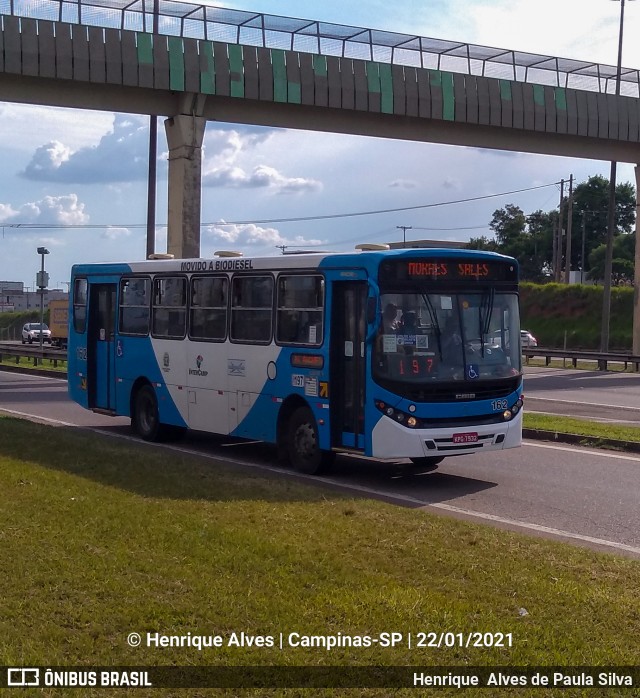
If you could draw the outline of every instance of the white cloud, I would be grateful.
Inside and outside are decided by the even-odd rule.
[[[26,222],[60,224],[65,225],[80,225],[89,221],[89,216],[84,212],[85,205],[80,203],[76,194],[70,194],[62,196],[46,196],[38,202],[29,203],[22,207],[20,213],[21,219]]]
[[[112,130],[104,134],[97,145],[83,147],[76,150],[58,141],[52,141],[37,148],[22,174],[27,180],[90,184],[110,182],[124,182],[146,179],[148,171],[148,121],[140,117],[115,115]]]
[[[111,240],[118,240],[118,239],[130,237],[132,233],[129,229],[124,227],[119,227],[111,226],[103,230],[102,237]]]
[[[14,218],[18,223],[37,224],[66,225],[80,225],[89,221],[89,216],[85,211],[85,205],[79,201],[76,194],[57,196],[46,196],[37,201],[22,204],[19,209],[14,209],[11,204],[0,204],[0,222],[10,223]]]
[[[290,239],[282,235],[278,229],[270,227],[264,227],[254,224],[226,224],[222,222],[207,227],[206,232],[208,239],[225,244],[233,244],[240,247],[249,247],[253,248],[263,246],[273,247],[282,245],[289,246],[307,246],[312,247],[322,245],[327,241],[316,239],[306,239],[302,236],[296,236]]]
[[[257,165],[250,174],[238,166],[230,166],[214,168],[202,176],[202,185],[212,187],[257,188],[268,188],[273,189],[280,193],[295,193],[305,191],[319,191],[323,185],[317,180],[298,177],[294,178],[285,177],[274,168],[264,165]]]
[[[202,186],[207,187],[240,188],[265,188],[278,193],[296,193],[308,191],[318,191],[322,189],[322,183],[316,179],[301,177],[287,177],[275,167],[260,163],[252,166],[245,161],[260,157],[259,148],[270,140],[277,134],[281,134],[286,132],[256,127],[237,127],[227,129],[217,128],[207,131],[204,146],[205,158],[203,167]]]
[[[74,149],[95,145],[106,131],[112,128],[114,113],[89,111],[79,112],[77,110],[24,104],[2,103],[0,107],[0,118],[2,125],[0,132],[0,148],[9,148],[31,153],[45,141],[72,142]],[[14,137],[19,132],[19,138]]]
[[[203,146],[208,161],[215,166],[235,161],[243,153],[253,150],[260,145],[270,140],[278,130],[269,128],[252,126],[231,126],[223,128],[218,125],[213,126],[209,124],[206,130]]]
[[[14,209],[10,204],[0,204],[0,223],[7,221],[17,216],[19,212]]]

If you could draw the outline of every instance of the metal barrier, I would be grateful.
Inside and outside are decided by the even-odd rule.
[[[522,349],[522,353],[528,363],[529,359],[533,357],[540,357],[545,359],[545,364],[548,366],[553,358],[570,359],[574,368],[577,367],[578,360],[593,362],[598,365],[599,370],[607,370],[608,362],[623,363],[626,371],[629,364],[633,365],[634,371],[638,372],[640,369],[640,356],[625,352],[603,352],[583,350],[556,349],[537,347],[528,347]]]
[[[607,370],[608,362],[623,363],[626,370],[630,363],[636,372],[640,371],[640,356],[624,352],[602,352],[583,350],[568,350],[538,347],[527,347],[522,349],[522,353],[528,364],[530,358],[536,357],[545,358],[545,365],[550,365],[552,359],[570,359],[573,367],[577,367],[577,362],[581,360],[597,363],[599,370]],[[0,362],[7,357],[15,357],[18,364],[21,357],[27,357],[33,359],[33,365],[37,366],[39,361],[48,360],[53,362],[54,367],[58,366],[58,361],[67,363],[67,354],[65,350],[51,348],[42,350],[38,347],[25,346],[17,347],[6,345],[0,345]]]
[[[48,360],[52,362],[54,368],[58,368],[58,362],[66,363],[67,359],[67,352],[63,350],[50,348],[40,350],[40,347],[25,346],[21,347],[16,347],[8,345],[0,345],[0,362],[9,357],[15,357],[17,365],[20,363],[20,358],[24,357],[32,359],[34,366],[42,365],[42,360]]]

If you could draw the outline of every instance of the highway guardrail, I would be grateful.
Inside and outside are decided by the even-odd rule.
[[[529,359],[533,357],[540,357],[545,359],[545,364],[548,366],[553,358],[567,359],[571,360],[573,368],[577,367],[577,361],[587,361],[596,363],[599,370],[607,370],[608,362],[619,363],[623,363],[626,370],[630,364],[637,373],[640,369],[640,356],[632,354],[628,352],[603,352],[584,350],[560,349],[537,347],[526,347],[521,350],[528,364]]]
[[[39,346],[28,345],[20,346],[16,346],[0,344],[0,362],[9,357],[16,359],[16,364],[19,364],[21,358],[23,357],[32,359],[34,366],[42,365],[43,360],[47,360],[53,363],[54,368],[58,367],[58,362],[67,362],[67,351],[58,349],[50,348],[41,350]]]
[[[640,355],[636,355],[626,352],[603,352],[584,350],[560,349],[537,347],[526,347],[521,350],[527,364],[530,358],[539,357],[545,359],[545,365],[550,365],[552,359],[563,359],[570,360],[573,367],[577,367],[577,361],[587,361],[597,363],[599,370],[607,370],[608,362],[623,363],[626,370],[630,364],[636,372],[640,371]],[[7,357],[15,357],[18,364],[20,357],[32,358],[35,367],[44,359],[52,361],[55,368],[58,361],[67,362],[67,350],[52,348],[40,350],[39,346],[26,345],[22,346],[14,346],[0,343],[0,361]]]

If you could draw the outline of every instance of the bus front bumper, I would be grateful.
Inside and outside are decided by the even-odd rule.
[[[433,429],[411,429],[386,416],[382,416],[373,429],[372,438],[372,456],[385,459],[396,458],[412,458],[453,456],[499,450],[520,446],[522,439],[522,409],[511,420],[495,424]]]

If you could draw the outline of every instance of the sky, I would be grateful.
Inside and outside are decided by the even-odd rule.
[[[407,239],[466,240],[491,233],[488,226],[494,211],[510,203],[521,207],[525,213],[556,208],[560,197],[558,181],[573,175],[578,183],[597,173],[609,178],[608,162],[375,138],[209,122],[206,129],[203,153],[201,256],[209,257],[218,249],[240,250],[246,255],[277,255],[285,245],[289,251],[316,246],[322,250],[349,251],[359,242],[388,242],[402,239],[404,225]],[[134,261],[145,258],[149,118],[134,115],[30,106],[0,102],[0,281],[21,281],[31,289],[41,262],[36,248],[46,245],[50,288],[66,288],[72,263]],[[211,0],[211,5],[385,30],[616,65],[620,2],[601,0],[400,0],[337,1]],[[162,119],[159,123],[156,252],[166,251],[167,187],[167,146]],[[640,68],[640,43],[632,39],[640,34],[640,2],[626,2],[622,64],[627,67]],[[277,219],[345,214],[368,213],[364,215],[295,222],[267,222]],[[636,182],[632,165],[619,164],[617,182]],[[452,204],[446,202],[492,195],[480,201]],[[373,212],[413,207],[425,207],[387,213]],[[43,228],[15,227],[19,224],[41,224]],[[534,187],[538,189],[514,194],[506,193]]]

